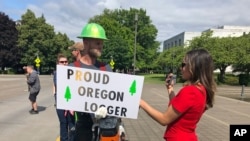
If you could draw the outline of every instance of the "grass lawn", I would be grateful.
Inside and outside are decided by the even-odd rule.
[[[165,74],[139,74],[137,75],[144,76],[144,83],[147,84],[165,84],[164,79],[165,81]],[[226,79],[226,83],[222,84],[223,85],[241,86],[238,83],[238,77],[229,75],[227,75],[225,81]],[[245,97],[244,99],[239,98],[238,94],[237,96],[228,94],[224,95],[220,95],[223,96],[234,99],[248,101],[246,102],[250,102],[250,98],[249,97]],[[220,87],[220,84],[217,86]],[[216,79],[216,76],[215,77]]]
[[[140,76],[144,76],[144,83],[151,84],[164,84],[165,78],[165,74],[139,74]]]

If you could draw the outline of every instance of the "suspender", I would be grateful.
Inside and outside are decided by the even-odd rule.
[[[75,67],[80,67],[80,61],[75,61],[74,64]]]
[[[106,67],[105,63],[101,62],[99,62],[99,66],[100,70],[105,71],[106,71]]]

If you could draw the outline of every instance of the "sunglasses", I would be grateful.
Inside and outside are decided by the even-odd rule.
[[[186,63],[182,63],[181,66],[182,68],[186,66]]]
[[[74,48],[72,49],[70,50],[72,51],[77,51],[79,49]]]
[[[59,63],[68,63],[68,61],[59,61]]]

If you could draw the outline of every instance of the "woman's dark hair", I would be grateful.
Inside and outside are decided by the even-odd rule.
[[[190,73],[191,73],[191,78],[189,79],[189,83],[198,85],[201,84],[205,87],[207,95],[206,104],[206,108],[210,108],[213,107],[215,90],[216,90],[216,84],[214,80],[213,74],[214,68],[213,60],[211,56],[206,49],[194,49],[194,50],[188,51],[186,54],[185,58],[185,62]]]

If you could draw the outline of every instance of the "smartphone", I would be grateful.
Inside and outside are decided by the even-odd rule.
[[[170,75],[170,79],[166,82],[169,84],[173,82],[174,85],[176,82],[176,75],[172,75],[171,77]]]

